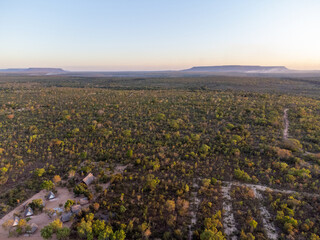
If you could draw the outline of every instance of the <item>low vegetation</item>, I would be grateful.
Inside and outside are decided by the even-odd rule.
[[[320,129],[320,101],[315,98],[311,89],[306,96],[300,96],[285,85],[299,80],[267,80],[263,84],[280,84],[286,94],[273,93],[259,88],[257,93],[253,89],[262,79],[247,79],[242,82],[231,78],[213,78],[224,86],[217,90],[213,90],[214,81],[206,78],[199,80],[198,86],[206,82],[203,88],[196,88],[192,79],[175,79],[171,89],[167,89],[168,79],[151,79],[145,87],[135,85],[143,80],[132,79],[128,87],[123,86],[129,79],[84,79],[68,77],[64,82],[59,77],[14,79],[1,77],[0,104],[0,215],[3,216],[16,206],[41,189],[54,192],[57,186],[66,187],[76,195],[91,200],[90,205],[77,214],[70,228],[65,228],[60,221],[55,220],[40,231],[44,240],[55,236],[59,239],[185,239],[190,235],[190,225],[193,239],[225,239],[223,220],[223,198],[220,190],[225,181],[264,185],[278,189],[289,189],[299,192],[320,193],[319,173]],[[320,234],[318,209],[319,198],[309,199],[277,193],[264,192],[265,205],[271,213],[283,239],[318,239]],[[231,190],[232,206],[237,225],[239,239],[267,239],[257,201],[249,187],[232,186]],[[289,108],[288,114],[290,123],[289,139],[283,140],[283,110]],[[90,172],[97,178],[89,187],[81,180]],[[34,211],[43,211],[41,200],[34,200],[30,205]],[[194,209],[193,196],[196,192],[199,202],[194,219],[190,214]],[[70,199],[61,207],[68,211],[77,203]],[[23,222],[17,227],[23,232],[27,225]],[[117,166],[127,166],[123,172],[117,171]],[[240,84],[244,91],[234,91]],[[245,90],[246,81],[251,83]],[[185,87],[178,87],[186,81]],[[191,219],[197,220],[191,225]]]

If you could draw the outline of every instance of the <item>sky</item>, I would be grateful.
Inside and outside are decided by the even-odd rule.
[[[170,70],[183,69],[195,66],[228,65],[283,65],[293,69],[320,69],[320,0],[174,0],[56,0],[52,1],[36,0],[0,0],[0,68],[45,67],[59,67],[69,70],[95,71],[100,70],[112,71],[141,70]]]

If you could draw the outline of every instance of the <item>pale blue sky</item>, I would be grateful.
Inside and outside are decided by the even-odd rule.
[[[0,0],[0,68],[19,67],[60,67],[71,70],[150,70],[181,69],[193,66],[206,65],[241,64],[274,65],[285,65],[291,68],[302,69],[320,69],[320,0],[166,0],[46,0]]]

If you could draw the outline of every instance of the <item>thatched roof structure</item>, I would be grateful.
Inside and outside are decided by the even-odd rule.
[[[90,185],[95,179],[94,175],[91,173],[89,173],[83,180],[83,181],[86,185]]]
[[[34,223],[33,223],[29,226],[31,226],[31,229],[27,231],[28,234],[32,234],[35,233],[38,228],[38,225]]]
[[[71,212],[75,214],[78,214],[81,210],[81,206],[79,205],[73,205],[71,208]]]
[[[60,217],[62,218],[60,218],[63,223],[70,221],[72,217],[73,213],[71,212],[69,212],[64,214]]]
[[[89,201],[87,197],[83,198],[81,198],[80,201],[80,205],[84,205],[89,203]]]

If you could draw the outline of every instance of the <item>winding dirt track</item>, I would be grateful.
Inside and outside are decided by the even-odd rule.
[[[234,215],[232,211],[232,200],[230,194],[232,183],[226,183],[226,186],[223,186],[222,189],[222,194],[224,199],[223,206],[223,221],[224,231],[226,235],[229,239],[235,240],[237,239],[236,235],[238,232],[235,221]]]
[[[286,140],[288,139],[289,127],[288,113],[287,113],[289,109],[285,108],[287,109],[284,109],[284,125],[285,127],[283,131],[283,139]]]
[[[222,187],[222,193],[224,201],[223,203],[224,215],[223,221],[224,231],[227,237],[232,240],[237,239],[236,235],[238,232],[235,221],[234,216],[232,212],[232,200],[230,194],[230,190],[232,186],[242,186],[247,187],[253,190],[256,198],[259,202],[259,208],[263,223],[264,228],[266,232],[268,239],[274,240],[278,239],[278,233],[276,228],[272,220],[271,214],[268,211],[266,207],[261,204],[263,201],[263,196],[258,192],[260,191],[264,192],[265,191],[270,191],[287,194],[296,194],[300,196],[311,197],[320,197],[320,194],[315,194],[303,192],[299,192],[291,190],[286,190],[274,189],[267,186],[254,184],[243,183],[235,181],[234,182],[230,181],[221,181],[223,186]]]
[[[237,239],[236,235],[238,231],[235,223],[234,216],[232,212],[232,201],[230,193],[231,186],[243,186],[248,187],[254,191],[255,197],[259,202],[259,206],[260,212],[262,219],[264,228],[266,232],[267,237],[272,240],[278,239],[277,229],[273,223],[271,215],[268,211],[266,207],[262,205],[263,197],[260,192],[269,191],[286,194],[294,194],[299,196],[308,197],[314,197],[319,198],[320,194],[313,193],[301,192],[291,190],[281,189],[276,189],[263,185],[243,183],[236,181],[222,181],[222,193],[224,201],[223,203],[224,215],[223,225],[224,227],[224,231],[228,239]],[[284,121],[283,139],[287,140],[289,136],[289,129],[288,110],[287,107],[284,111],[283,119]]]
[[[274,240],[278,239],[278,235],[277,230],[272,220],[271,214],[269,212],[266,207],[261,204],[261,203],[263,200],[263,196],[255,189],[253,189],[256,199],[260,200],[259,201],[259,206],[260,212],[262,219],[264,228],[266,232],[267,237],[272,240]]]
[[[198,197],[198,192],[199,186],[197,182],[200,179],[194,178],[193,180],[192,189],[193,187],[193,192],[191,192],[191,206],[190,210],[191,222],[189,226],[188,225],[189,230],[188,239],[191,240],[192,240],[193,234],[192,228],[196,225],[197,221],[197,216],[198,208],[200,203],[200,199]]]
[[[264,192],[265,191],[271,191],[279,193],[290,194],[296,194],[300,196],[311,197],[316,197],[316,198],[320,197],[320,194],[304,192],[296,191],[292,190],[280,189],[276,189],[268,187],[269,186],[255,184],[243,183],[235,181],[220,181],[223,183],[227,185],[230,184],[237,186],[244,186],[257,190]]]

